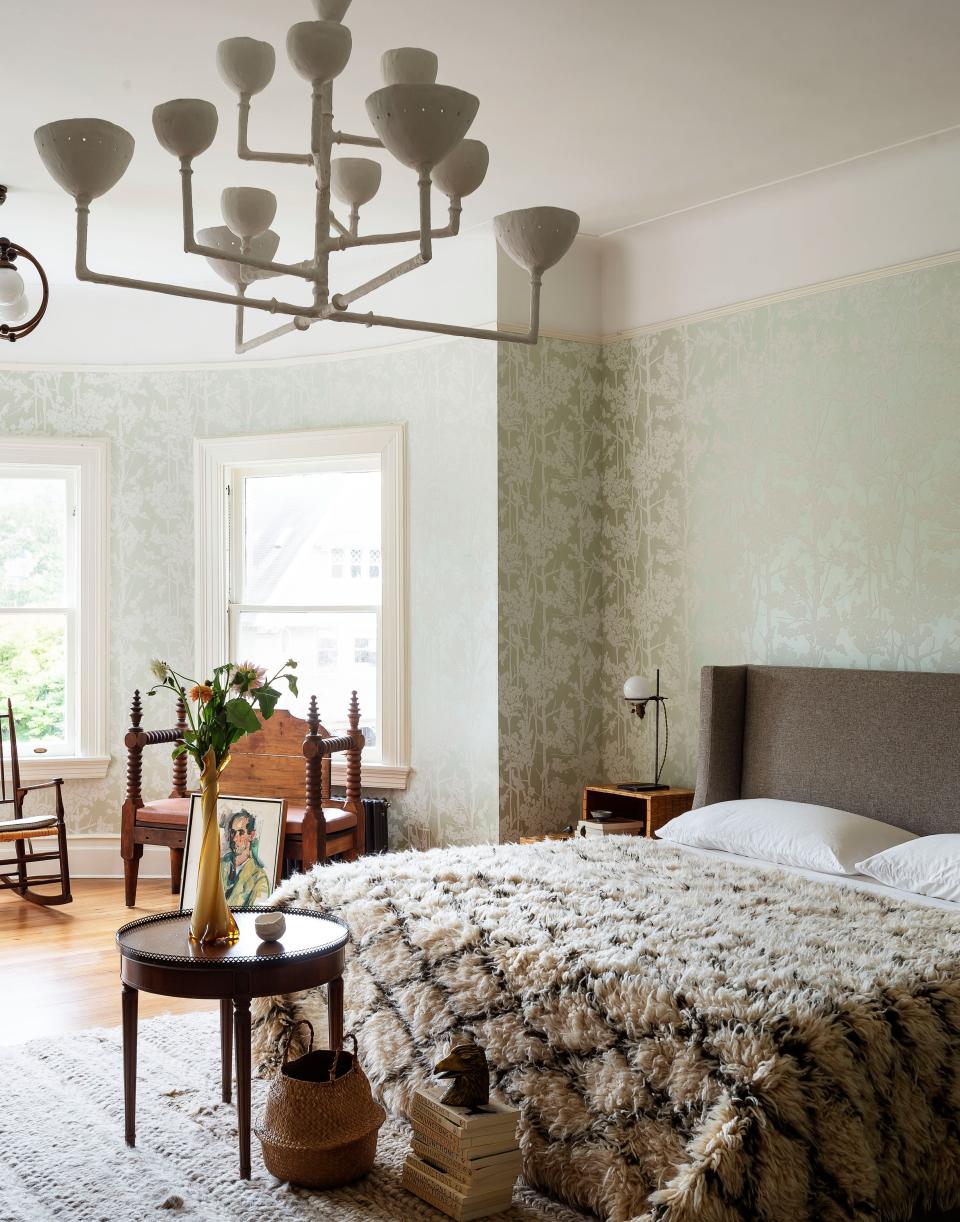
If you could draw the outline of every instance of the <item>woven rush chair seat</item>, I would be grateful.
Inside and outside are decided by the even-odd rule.
[[[11,806],[14,818],[0,819],[0,843],[11,844],[15,855],[0,859],[0,890],[12,890],[22,898],[43,906],[65,904],[72,901],[68,859],[68,851],[61,777],[29,785],[21,785],[15,721],[11,701],[8,697],[6,711],[0,714],[0,807]],[[37,815],[24,816],[24,802],[30,794],[41,790],[52,791],[55,810]],[[39,874],[35,868],[38,864],[56,861],[57,870]],[[33,847],[33,839],[57,838],[56,846]],[[9,785],[4,749],[5,743],[9,751]],[[57,892],[48,891],[48,887],[58,887]]]
[[[57,818],[56,813],[44,816],[34,816],[0,821],[0,841],[10,841],[57,834]]]
[[[170,798],[147,803],[137,811],[137,822],[159,827],[186,828],[191,798]],[[358,818],[353,812],[345,810],[338,806],[322,807],[327,835],[356,827]],[[306,807],[287,805],[287,835],[301,836]]]

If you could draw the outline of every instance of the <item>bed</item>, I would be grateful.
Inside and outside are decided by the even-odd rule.
[[[455,1033],[471,1034],[487,1047],[498,1092],[520,1108],[525,1176],[559,1200],[615,1222],[898,1222],[960,1205],[960,905],[914,899],[863,880],[844,881],[633,838],[608,837],[590,841],[477,847],[402,853],[317,869],[282,885],[279,901],[337,910],[350,923],[352,938],[346,988],[347,1022],[358,1034],[362,1062],[388,1108],[402,1110],[412,1088],[427,1081],[437,1045]],[[836,806],[923,833],[960,830],[960,676],[769,667],[706,667],[702,677],[697,804],[762,795]],[[256,1015],[256,1051],[262,1067],[272,1066],[295,1019],[323,1007],[320,994],[266,1001]]]

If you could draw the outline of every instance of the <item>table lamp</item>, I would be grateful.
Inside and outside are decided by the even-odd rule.
[[[660,671],[657,667],[655,684],[643,676],[630,676],[623,685],[623,699],[632,706],[632,712],[642,720],[645,716],[647,704],[654,701],[656,712],[655,735],[654,778],[652,782],[626,782],[619,784],[618,788],[638,792],[666,789],[668,786],[659,782],[665,761],[668,742],[668,724],[666,706],[666,698],[660,692]],[[661,704],[662,705],[665,725],[665,740],[662,758],[659,746],[659,725]]]

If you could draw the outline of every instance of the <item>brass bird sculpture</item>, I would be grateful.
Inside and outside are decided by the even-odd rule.
[[[438,1077],[454,1079],[440,1102],[451,1107],[479,1108],[489,1103],[489,1070],[484,1049],[472,1041],[464,1041],[455,1045],[445,1057],[435,1064],[434,1072]]]

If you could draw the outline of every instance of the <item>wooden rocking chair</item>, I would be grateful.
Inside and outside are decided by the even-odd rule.
[[[12,805],[14,817],[0,822],[0,843],[13,843],[15,852],[14,858],[0,860],[0,889],[10,889],[31,902],[47,906],[72,902],[61,778],[29,786],[21,786],[14,717],[11,700],[7,699],[7,712],[0,715],[0,805]],[[55,788],[55,811],[49,814],[23,817],[23,801],[28,793],[47,788]],[[54,860],[59,862],[59,872],[43,875],[29,875],[27,867],[34,863]],[[3,725],[6,721],[10,756],[10,797],[7,793],[7,775],[3,754]],[[58,845],[56,851],[34,851],[32,840],[55,837]],[[59,893],[43,894],[34,891],[36,886],[59,885]],[[16,874],[2,872],[10,866],[16,866]]]
[[[231,760],[221,777],[221,791],[226,794],[287,798],[287,811],[283,858],[300,862],[303,870],[340,854],[351,861],[364,852],[364,819],[361,795],[361,757],[364,744],[357,695],[353,691],[348,711],[348,734],[331,737],[320,722],[315,696],[311,698],[306,722],[281,708],[261,724],[263,729],[240,740],[231,750]],[[171,892],[179,893],[190,799],[187,789],[187,759],[183,754],[173,762],[172,791],[167,799],[144,802],[141,790],[143,749],[148,746],[177,743],[187,728],[183,705],[177,701],[177,722],[172,729],[148,731],[141,728],[142,706],[138,690],[131,705],[132,725],[124,740],[128,751],[127,796],[121,811],[121,853],[124,864],[126,906],[135,906],[139,866],[144,844],[161,844],[170,850]],[[330,797],[331,755],[342,752],[346,755],[345,799]]]

